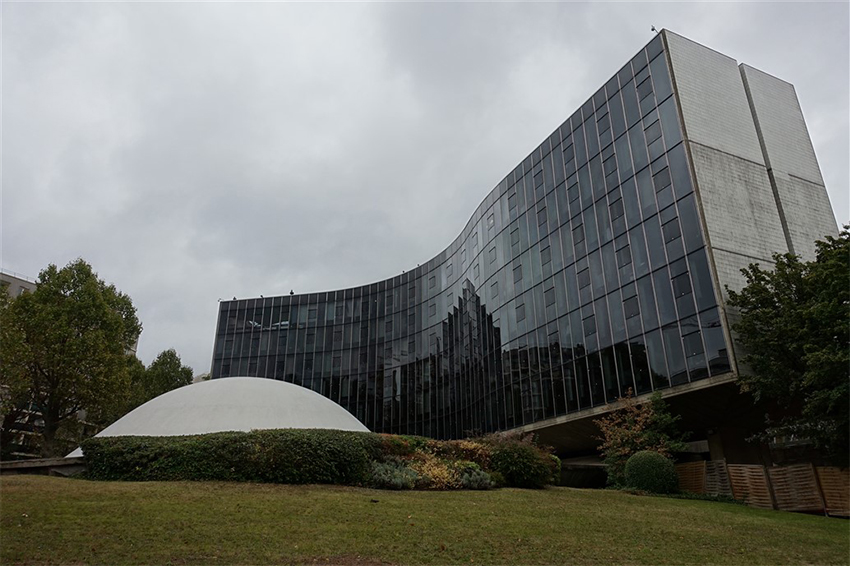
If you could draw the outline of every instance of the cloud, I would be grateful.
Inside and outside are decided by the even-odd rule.
[[[106,279],[133,297],[145,326],[138,352],[146,363],[171,346],[198,372],[208,371],[219,298],[327,290],[373,282],[423,263],[448,246],[489,191],[643,45],[652,38],[649,26],[666,27],[796,84],[838,219],[848,220],[848,4],[634,4],[610,3],[528,4],[14,3],[3,5],[2,38],[2,265],[35,276],[43,266],[83,257]]]

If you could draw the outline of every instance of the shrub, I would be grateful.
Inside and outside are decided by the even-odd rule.
[[[371,470],[371,462],[379,458],[381,453],[380,438],[375,434],[330,430],[285,429],[244,432],[231,432],[179,437],[105,437],[88,439],[82,445],[87,465],[87,476],[93,479],[143,481],[188,480],[257,481],[261,482],[357,484],[366,481]]]
[[[679,416],[673,416],[669,411],[659,392],[654,393],[646,403],[637,403],[630,388],[625,397],[618,400],[619,407],[615,410],[595,421],[603,436],[598,438],[601,442],[599,449],[606,465],[609,485],[620,486],[625,483],[625,465],[630,456],[642,450],[650,450],[669,457],[673,452],[686,450],[685,439],[687,435],[678,431]]]
[[[423,452],[417,452],[409,462],[408,466],[418,474],[417,487],[421,489],[433,489],[437,490],[458,489],[460,486],[460,478],[457,472],[443,460],[431,454]]]
[[[372,487],[383,489],[393,489],[397,490],[406,489],[412,489],[416,486],[419,476],[416,472],[401,462],[392,460],[385,462],[373,462],[368,484]]]
[[[553,463],[548,454],[538,447],[527,443],[511,441],[502,444],[494,448],[491,459],[491,468],[502,475],[507,485],[514,487],[531,488],[542,488],[551,481]]]
[[[550,458],[552,463],[552,478],[550,483],[554,485],[560,485],[562,465],[559,457],[553,454],[550,454]]]
[[[461,489],[484,490],[492,488],[494,484],[489,474],[483,470],[476,463],[469,461],[458,461],[454,463],[454,468],[459,478],[459,485]]]
[[[489,471],[488,474],[490,478],[492,484],[494,488],[499,488],[506,487],[507,483],[504,477],[500,472],[494,471]]]
[[[639,451],[630,457],[626,463],[625,470],[626,485],[631,488],[659,494],[671,493],[677,490],[678,479],[673,461],[663,455],[653,451]]]

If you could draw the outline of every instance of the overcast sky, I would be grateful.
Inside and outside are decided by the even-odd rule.
[[[104,278],[132,297],[144,326],[138,354],[145,363],[172,346],[197,373],[209,371],[219,298],[311,292],[354,286],[390,277],[432,258],[453,240],[486,193],[654,36],[649,27],[667,28],[795,84],[838,222],[848,222],[848,3],[714,3],[414,4],[3,3],[2,9],[2,268],[35,277],[49,262],[61,266],[81,256]]]

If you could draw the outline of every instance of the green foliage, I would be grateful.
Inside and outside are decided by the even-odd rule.
[[[459,484],[462,489],[479,490],[485,490],[490,489],[495,486],[489,474],[480,468],[476,463],[469,461],[459,461],[454,464],[455,471],[459,478]]]
[[[729,305],[739,310],[740,320],[733,327],[748,354],[744,359],[747,369],[739,377],[740,389],[752,393],[755,399],[775,399],[785,416],[767,415],[769,428],[765,436],[792,435],[808,438],[846,466],[850,446],[850,316],[850,232],[846,225],[838,238],[830,237],[817,243],[816,261],[803,262],[793,254],[775,254],[773,271],[752,264],[742,271],[747,280],[747,286],[739,292],[729,290]]]
[[[370,487],[374,487],[380,489],[391,489],[395,490],[408,489],[413,489],[419,480],[419,475],[400,460],[388,460],[384,462],[373,462],[371,471],[367,482]]]
[[[372,462],[380,452],[379,439],[374,434],[331,430],[286,429],[245,432],[230,432],[178,437],[113,437],[91,438],[82,443],[87,465],[87,476],[93,479],[140,481],[187,480],[250,481],[299,484],[318,483],[351,485],[365,482],[372,469]]]
[[[7,398],[19,408],[31,406],[41,413],[43,421],[42,436],[42,451],[45,456],[61,455],[68,447],[57,444],[57,434],[64,423],[75,418],[79,411],[85,410],[89,421],[101,423],[114,407],[125,403],[129,382],[126,351],[135,343],[142,329],[130,298],[100,280],[86,261],[79,259],[60,269],[51,264],[40,273],[37,289],[0,304],[0,359],[2,386],[15,394]]]
[[[625,464],[633,454],[643,450],[649,450],[668,457],[674,452],[686,450],[685,435],[679,432],[677,426],[680,417],[671,415],[659,392],[654,393],[647,403],[638,404],[632,396],[631,388],[626,396],[618,400],[619,408],[595,421],[602,434],[599,450],[604,459],[609,484],[617,486],[625,484]]]
[[[183,365],[179,356],[174,349],[162,351],[146,369],[140,362],[134,363],[130,373],[131,377],[131,394],[129,403],[120,416],[156,397],[174,389],[191,384],[193,379],[193,371],[191,367]]]
[[[494,447],[491,459],[492,470],[498,472],[504,477],[506,484],[513,487],[530,488],[543,488],[546,484],[551,482],[554,464],[546,452],[535,446],[527,443],[516,441],[506,441]]]
[[[281,483],[324,483],[368,486],[390,489],[489,489],[496,486],[531,487],[539,488],[551,482],[556,475],[559,461],[533,443],[531,437],[496,435],[488,440],[440,441],[425,438],[326,430],[281,429],[249,432],[231,432],[179,437],[112,437],[92,438],[82,442],[90,479],[144,481],[191,480],[250,481]],[[490,467],[451,455],[457,452],[481,457],[491,463]]]
[[[561,477],[562,464],[560,458],[554,454],[550,454],[549,456],[552,462],[553,467],[551,483],[554,485],[560,485]]]
[[[677,491],[678,479],[673,461],[657,452],[644,450],[636,453],[627,460],[625,467],[625,483],[630,488],[660,494],[671,493]]]

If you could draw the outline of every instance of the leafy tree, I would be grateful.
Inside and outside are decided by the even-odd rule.
[[[31,404],[43,416],[42,453],[46,456],[57,455],[64,447],[57,444],[57,434],[64,423],[74,420],[79,411],[86,411],[87,419],[96,420],[109,412],[110,408],[124,403],[129,385],[126,351],[135,343],[142,329],[130,298],[99,279],[88,263],[79,259],[60,269],[51,264],[40,273],[36,289],[0,305],[0,326],[3,340],[0,344],[1,377],[4,390],[19,392],[24,398],[9,399],[9,404],[19,408]]]
[[[130,410],[162,394],[172,390],[192,383],[193,377],[193,371],[191,367],[182,365],[181,359],[173,348],[160,353],[147,369],[134,367],[132,371],[132,393]],[[143,365],[138,361],[138,366]]]
[[[637,403],[630,388],[625,397],[618,400],[619,408],[594,421],[602,434],[599,450],[604,459],[609,485],[625,485],[625,466],[630,457],[640,451],[652,451],[669,458],[673,452],[684,451],[687,447],[685,441],[686,435],[679,432],[677,426],[680,417],[672,415],[659,392],[655,392],[646,403]]]
[[[768,415],[766,437],[792,434],[807,438],[827,453],[846,463],[850,445],[850,266],[850,233],[846,225],[837,238],[829,236],[818,242],[816,260],[805,263],[793,254],[775,254],[773,271],[763,269],[756,263],[743,270],[748,285],[739,292],[729,290],[729,304],[740,311],[740,321],[733,326],[747,353],[743,360],[747,366],[738,378],[742,390],[751,392],[755,399],[774,399],[783,414]]]

